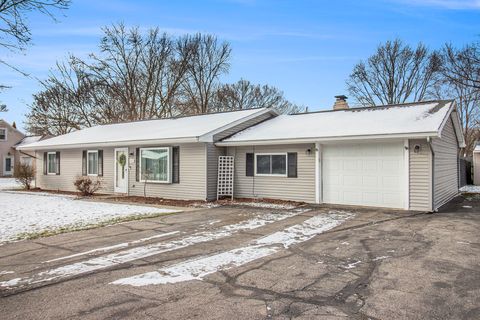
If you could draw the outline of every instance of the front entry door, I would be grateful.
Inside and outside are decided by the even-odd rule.
[[[3,174],[6,176],[11,176],[13,171],[13,160],[11,156],[6,156],[4,159],[4,169]]]
[[[115,151],[115,164],[114,173],[115,171],[114,191],[117,193],[128,193],[128,148],[116,148]]]

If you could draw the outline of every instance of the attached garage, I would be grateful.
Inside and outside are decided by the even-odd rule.
[[[425,211],[434,211],[458,195],[459,183],[457,166],[459,149],[465,146],[461,123],[454,101],[430,101],[406,104],[359,108],[348,108],[344,96],[339,96],[333,110],[291,115],[281,115],[242,131],[215,144],[220,147],[227,147],[227,154],[233,155],[236,159],[234,195],[240,197],[269,198],[331,204],[366,206]],[[280,153],[295,152],[298,156],[296,165],[299,173],[294,177],[284,177],[277,175],[258,175],[248,176],[245,172],[246,153],[263,154],[273,151]]]
[[[407,184],[408,180],[405,166],[406,160],[406,151],[403,142],[394,141],[394,142],[363,143],[351,144],[325,145],[322,148],[322,173],[323,177],[322,192],[322,202],[332,204],[358,205],[395,208],[406,208],[408,191]]]

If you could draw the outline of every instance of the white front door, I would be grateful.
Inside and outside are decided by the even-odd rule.
[[[5,156],[4,159],[4,166],[3,175],[6,176],[11,176],[13,173],[13,157],[11,156]]]
[[[375,143],[367,143],[327,145],[323,147],[322,167],[323,179],[323,203],[370,206],[397,208],[406,208],[407,178],[408,173],[405,167],[404,150],[404,142],[377,142]]]
[[[128,148],[115,148],[114,175],[114,192],[119,193],[128,193]]]

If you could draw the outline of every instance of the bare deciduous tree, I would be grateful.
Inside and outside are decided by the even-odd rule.
[[[460,49],[458,49],[449,44],[446,45],[441,51],[443,59],[442,68],[441,67],[442,74],[448,81],[456,83],[464,87],[470,87],[476,90],[480,90],[480,42],[474,42]]]
[[[475,148],[475,143],[480,137],[480,64],[480,52],[479,43],[474,43],[468,45],[461,49],[457,49],[448,44],[443,47],[439,52],[442,59],[441,70],[441,76],[434,88],[434,97],[441,99],[455,99],[457,104],[457,109],[462,122],[464,138],[466,146],[461,152],[461,156],[470,156]]]
[[[283,92],[274,87],[266,85],[254,85],[249,81],[243,79],[233,84],[224,84],[216,91],[213,103],[211,104],[214,111],[224,111],[239,110],[255,108],[275,108],[280,112],[286,114],[299,112],[304,109],[294,104],[285,99]]]
[[[31,30],[27,23],[27,14],[31,12],[39,12],[55,19],[55,16],[53,10],[58,9],[62,10],[68,8],[70,4],[70,0],[0,0],[0,46],[13,50],[23,49],[31,40]]]
[[[0,0],[0,46],[10,51],[16,51],[23,50],[31,42],[31,30],[28,24],[27,15],[32,12],[39,12],[55,20],[55,16],[54,11],[67,9],[70,4],[70,0]],[[0,57],[0,64],[25,76],[29,76],[19,68],[9,63]],[[0,103],[0,112],[4,112],[8,111],[7,106]],[[0,84],[0,91],[10,87]]]
[[[402,103],[410,101],[420,101],[425,100],[431,87],[435,82],[441,63],[439,55],[435,52],[429,52],[427,48],[421,43],[414,49],[403,43],[401,40],[397,39],[393,41],[388,41],[378,47],[376,53],[369,57],[366,63],[362,61],[354,66],[353,70],[347,82],[349,92],[361,105],[370,106]]]
[[[187,37],[186,41],[191,49],[192,54],[188,61],[187,72],[187,76],[183,82],[183,87],[186,97],[182,104],[185,106],[184,113],[191,114],[201,114],[209,112],[209,107],[218,86],[219,77],[228,72],[230,66],[229,59],[230,61],[231,49],[229,43],[225,42],[220,43],[215,36],[209,35],[195,34],[197,35]]]

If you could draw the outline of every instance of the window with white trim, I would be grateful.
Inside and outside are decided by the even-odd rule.
[[[88,150],[87,153],[87,175],[92,176],[97,176],[98,174],[98,150]]]
[[[56,174],[57,170],[57,161],[56,152],[48,152],[47,155],[47,174]]]
[[[170,154],[171,156],[170,148],[166,147],[154,147],[150,148],[140,148],[140,181],[146,182],[170,183],[171,179],[170,160]]]
[[[7,141],[7,129],[5,128],[0,128],[0,141]]]
[[[260,176],[282,176],[287,177],[287,153],[268,153],[270,154],[256,153],[255,156],[255,175]]]

